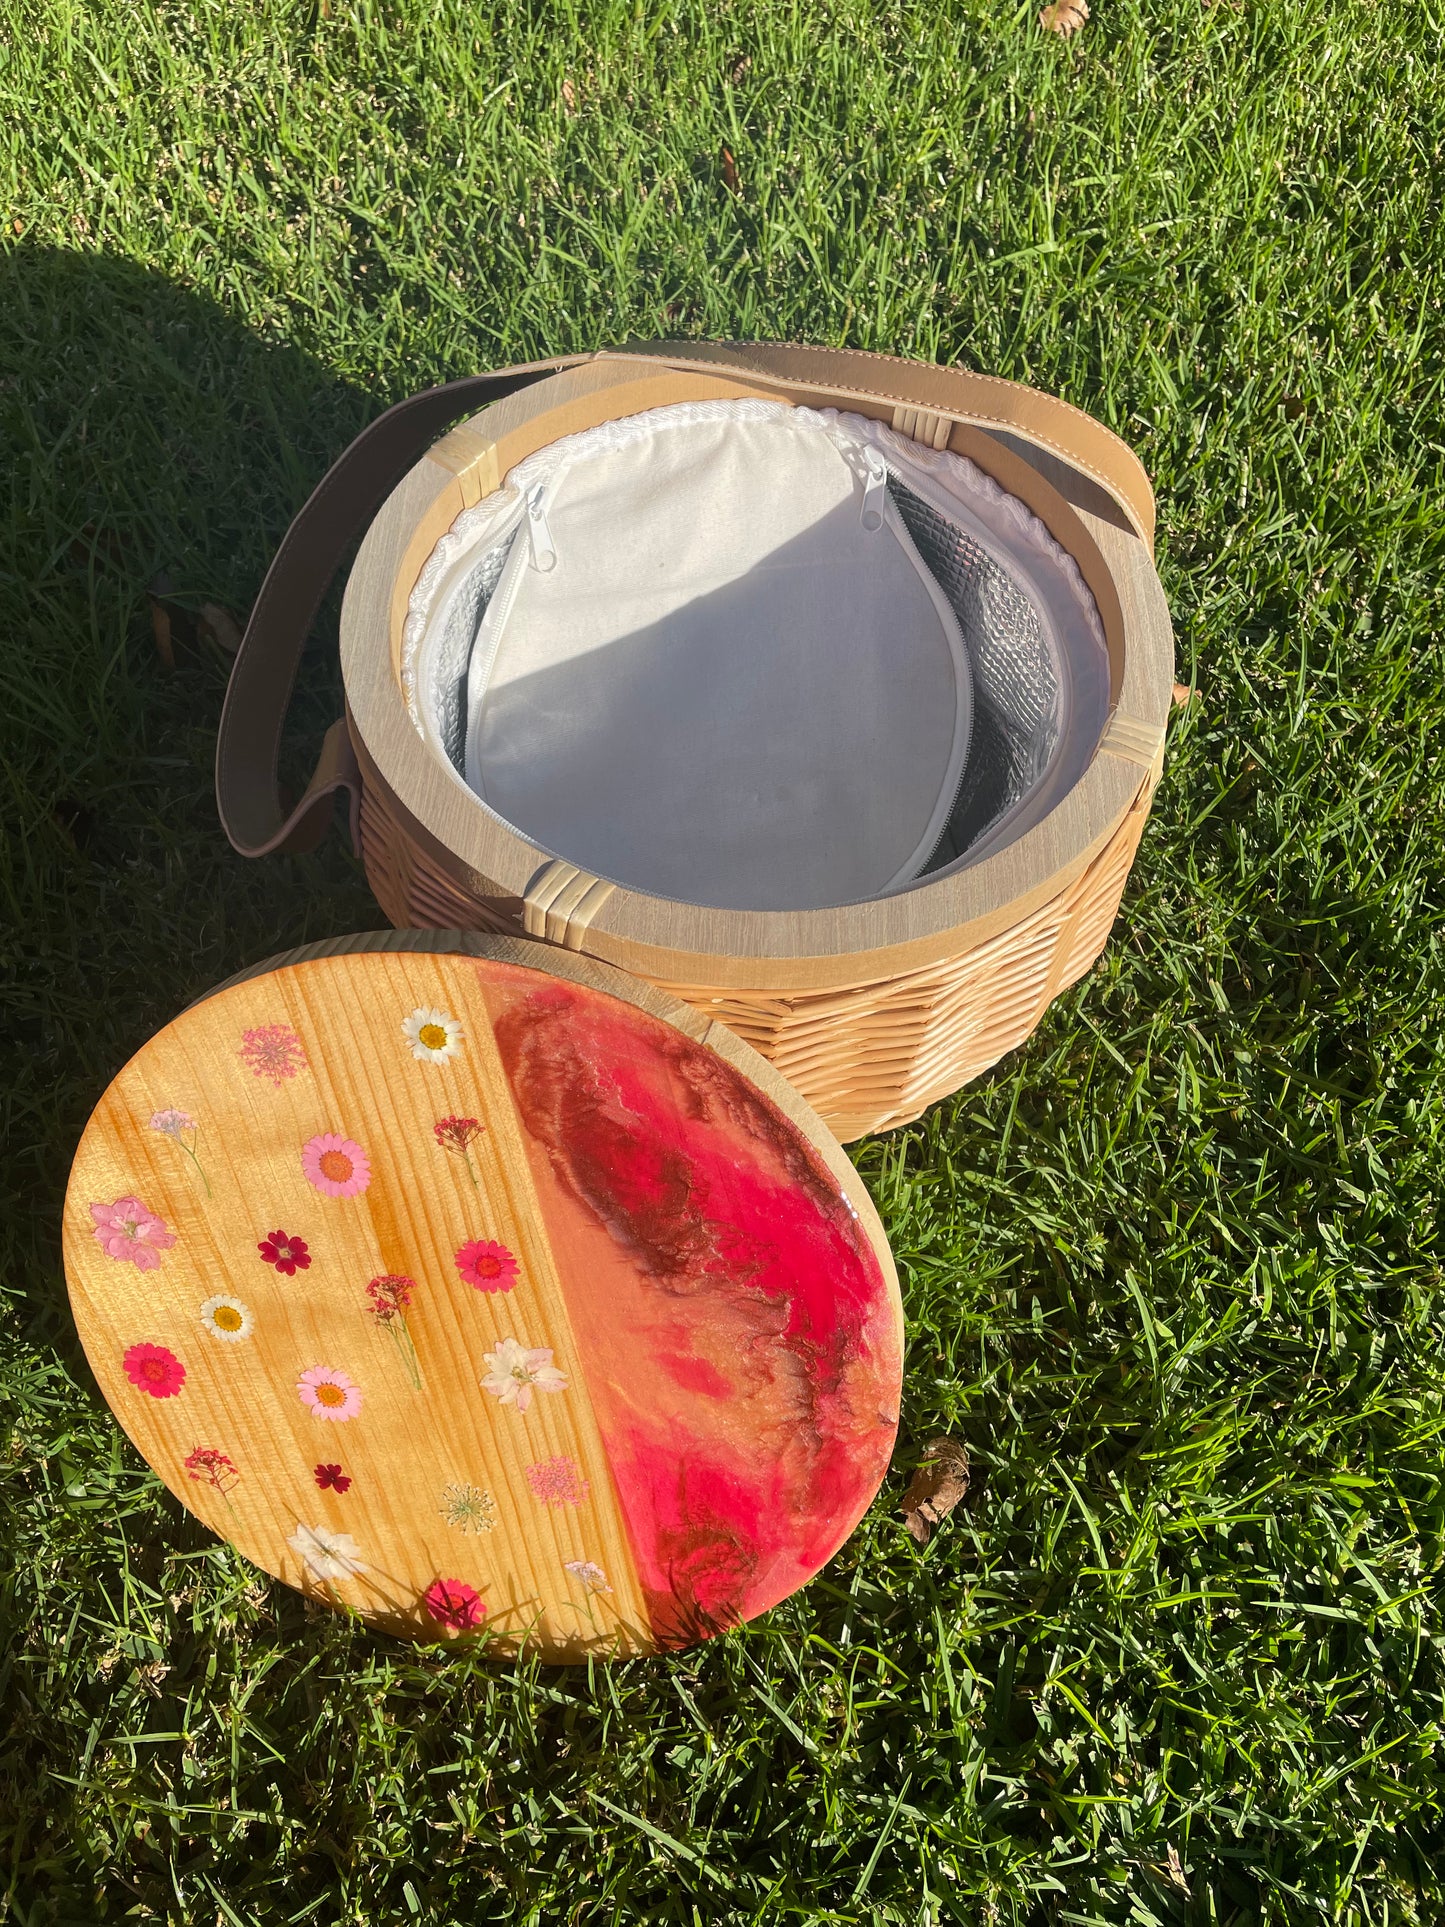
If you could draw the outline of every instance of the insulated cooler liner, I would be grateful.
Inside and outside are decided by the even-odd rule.
[[[964,458],[921,448],[864,417],[747,400],[674,406],[615,421],[542,449],[512,471],[502,489],[459,517],[420,575],[406,622],[403,678],[414,721],[481,801],[541,849],[602,877],[673,899],[738,909],[814,909],[889,894],[946,865],[976,860],[1035,823],[1083,774],[1108,714],[1108,668],[1099,616],[1075,564],[1027,509]]]

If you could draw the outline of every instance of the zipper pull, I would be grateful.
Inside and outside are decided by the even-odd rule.
[[[554,544],[544,511],[546,484],[538,482],[526,494],[526,506],[531,565],[540,572],[547,573],[555,567],[557,558]]]
[[[888,477],[886,465],[879,451],[870,444],[863,449],[863,458],[867,474],[862,502],[861,523],[865,531],[874,532],[883,526]]]

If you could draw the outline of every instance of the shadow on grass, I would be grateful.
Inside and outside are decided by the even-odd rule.
[[[378,926],[382,919],[339,832],[316,855],[251,865],[232,853],[219,828],[212,793],[212,755],[230,660],[213,640],[180,641],[173,669],[162,663],[151,627],[146,588],[161,571],[186,609],[214,600],[244,619],[280,534],[328,464],[381,404],[293,347],[268,341],[213,302],[124,260],[19,244],[0,259],[0,532],[0,779],[5,784],[0,870],[5,925],[0,1073],[7,1115],[0,1268],[29,1337],[84,1371],[65,1303],[58,1238],[66,1171],[86,1118],[112,1076],[145,1039],[200,993],[247,963],[308,939]],[[304,670],[283,773],[299,778],[341,705],[331,606]]]

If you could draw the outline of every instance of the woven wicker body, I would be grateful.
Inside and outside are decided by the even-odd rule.
[[[910,1122],[935,1102],[982,1074],[1031,1034],[1051,1000],[1086,973],[1105,950],[1158,780],[1155,768],[1104,849],[1076,879],[1032,913],[989,939],[908,973],[813,991],[784,990],[763,982],[724,988],[657,977],[655,984],[725,1025],[775,1065],[843,1142]],[[513,935],[527,928],[522,899],[466,892],[398,822],[384,784],[363,785],[360,821],[368,883],[395,927],[468,928]]]
[[[1159,776],[1174,667],[1169,612],[1152,562],[1153,502],[1145,472],[1120,441],[1069,405],[1013,384],[883,357],[769,345],[676,344],[614,353],[493,377],[499,397],[435,443],[404,474],[373,518],[348,582],[340,637],[348,707],[307,796],[286,823],[256,771],[274,703],[261,687],[264,664],[237,665],[217,763],[223,819],[236,846],[255,854],[316,840],[334,788],[350,786],[366,873],[382,909],[397,927],[464,928],[539,938],[631,972],[724,1023],[772,1062],[843,1140],[904,1123],[985,1070],[1029,1034],[1052,998],[1089,969],[1107,942]],[[404,635],[412,593],[439,540],[518,463],[560,437],[672,403],[748,396],[854,410],[932,449],[965,456],[1034,514],[1079,567],[1099,613],[1109,657],[1109,718],[1092,761],[1064,799],[1011,843],[889,895],[832,909],[733,911],[673,901],[591,875],[530,843],[468,792],[407,711]],[[339,493],[326,478],[304,513],[325,520]],[[289,587],[279,556],[273,590],[278,603]],[[440,420],[450,391],[432,391]],[[485,399],[485,381],[459,385]]]

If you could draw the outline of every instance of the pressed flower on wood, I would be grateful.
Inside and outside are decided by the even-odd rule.
[[[256,1077],[269,1080],[275,1088],[309,1066],[306,1053],[297,1034],[288,1025],[272,1024],[244,1030],[238,1056]]]
[[[574,1460],[562,1455],[528,1465],[526,1475],[533,1494],[539,1501],[550,1506],[567,1505],[578,1506],[586,1500],[590,1487]]]
[[[416,1290],[415,1280],[399,1273],[373,1277],[366,1287],[374,1317],[389,1333],[409,1373],[414,1389],[421,1390],[420,1369],[405,1313]]]
[[[552,1363],[553,1353],[550,1348],[526,1348],[513,1338],[499,1340],[496,1350],[484,1355],[488,1370],[479,1382],[482,1388],[495,1396],[504,1404],[514,1405],[519,1413],[526,1413],[534,1392],[557,1393],[567,1390],[569,1379]]]
[[[350,1476],[345,1474],[340,1464],[330,1463],[320,1463],[314,1469],[314,1476],[317,1486],[324,1490],[329,1489],[343,1495],[350,1487],[353,1481]]]
[[[249,1337],[254,1328],[254,1317],[249,1307],[239,1299],[227,1294],[217,1294],[203,1301],[199,1309],[202,1325],[210,1335],[221,1341],[238,1342]]]
[[[315,1419],[338,1422],[351,1420],[360,1412],[363,1401],[362,1390],[343,1372],[328,1366],[315,1366],[302,1373],[296,1388],[300,1398]]]
[[[350,1577],[367,1569],[359,1558],[359,1548],[352,1535],[333,1531],[323,1525],[307,1527],[299,1523],[287,1543],[298,1554],[312,1576],[324,1580]]]
[[[312,1259],[307,1241],[277,1228],[256,1244],[261,1258],[284,1276],[294,1276],[298,1269],[304,1270],[310,1267]]]
[[[312,1138],[302,1148],[302,1165],[307,1179],[322,1194],[337,1198],[349,1198],[365,1191],[371,1180],[371,1168],[367,1154],[359,1144],[338,1134],[326,1133]]]
[[[91,1203],[88,1208],[94,1225],[94,1236],[109,1258],[133,1263],[142,1271],[158,1268],[162,1261],[162,1252],[174,1246],[177,1236],[137,1197],[129,1194],[109,1204]]]
[[[472,1484],[459,1482],[449,1484],[443,1488],[439,1510],[448,1525],[466,1534],[489,1532],[496,1526],[497,1508],[491,1493]]]
[[[482,1132],[484,1128],[478,1119],[451,1115],[437,1120],[433,1127],[436,1142],[450,1154],[462,1159],[470,1181],[476,1189],[477,1181],[470,1157],[470,1146]]]
[[[423,1594],[422,1603],[428,1617],[450,1631],[473,1631],[479,1626],[486,1613],[486,1607],[476,1589],[460,1579],[437,1579]]]
[[[433,1007],[419,1007],[401,1024],[402,1031],[415,1059],[433,1063],[445,1062],[458,1054],[465,1035],[458,1021],[448,1013]]]
[[[190,1479],[204,1483],[225,1495],[239,1480],[239,1471],[230,1457],[216,1448],[196,1447],[183,1461]]]
[[[564,1569],[581,1583],[589,1594],[610,1594],[612,1589],[608,1583],[603,1569],[597,1563],[587,1560],[564,1561]]]
[[[185,1111],[175,1107],[169,1107],[153,1114],[150,1120],[150,1128],[173,1142],[190,1160],[201,1179],[207,1198],[212,1195],[208,1180],[197,1156],[199,1127],[195,1119]]]
[[[493,1240],[474,1239],[461,1246],[455,1254],[454,1262],[462,1278],[475,1289],[489,1293],[511,1291],[519,1270],[518,1261],[506,1246]]]
[[[123,1355],[123,1368],[130,1382],[140,1390],[157,1399],[170,1398],[180,1393],[187,1376],[186,1368],[179,1358],[166,1347],[142,1341],[131,1346]]]

